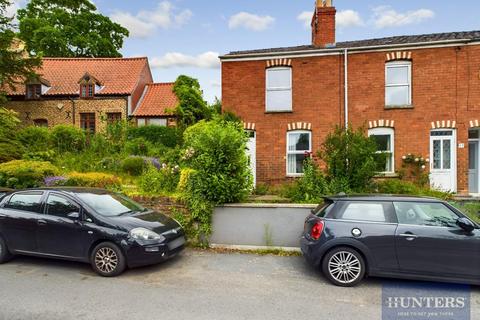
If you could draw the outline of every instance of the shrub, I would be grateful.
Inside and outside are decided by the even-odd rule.
[[[294,202],[307,203],[320,203],[322,200],[322,196],[330,192],[329,187],[324,175],[315,162],[311,159],[307,159],[304,164],[304,175],[293,184],[288,190],[286,195]]]
[[[381,160],[376,152],[377,148],[376,142],[371,138],[365,136],[363,127],[355,131],[350,127],[347,129],[337,126],[333,132],[328,135],[322,147],[320,154],[321,159],[325,162],[327,168],[326,175],[333,192],[349,192],[347,191],[361,192],[369,188],[372,182],[372,178],[376,175],[376,171],[379,166],[378,162]]]
[[[17,139],[17,128],[20,122],[17,116],[17,113],[13,111],[4,108],[0,108],[0,162],[4,162],[12,160],[21,158],[23,151],[23,147]]]
[[[134,127],[130,127],[128,130],[128,138],[131,139],[142,138],[154,145],[160,144],[167,147],[172,148],[178,145],[182,145],[182,132],[178,128],[161,126],[149,125],[150,126]]]
[[[436,190],[431,189],[428,187],[421,187],[413,183],[408,181],[404,181],[396,179],[390,179],[377,182],[376,185],[377,192],[385,194],[410,195],[425,196],[433,197],[442,199],[447,200],[452,198],[452,194]]]
[[[15,188],[29,188],[41,186],[45,177],[57,175],[59,171],[56,167],[49,162],[32,161],[24,160],[16,160],[1,164],[0,165],[0,185],[4,187]]]
[[[108,140],[103,135],[99,134],[93,134],[95,135],[91,135],[89,140],[87,144],[88,150],[100,156],[105,156],[113,153],[114,151],[112,143]]]
[[[129,174],[133,176],[138,176],[142,174],[146,166],[144,159],[141,157],[129,157],[125,159],[124,159],[121,166],[122,170],[122,172]]]
[[[19,132],[18,137],[19,140],[25,148],[26,152],[32,153],[33,152],[45,152],[50,149],[51,141],[50,133],[49,129],[44,127],[39,127],[31,126],[23,129]]]
[[[59,151],[62,152],[74,152],[83,150],[85,147],[86,137],[85,132],[81,129],[73,126],[65,125],[58,125],[53,128],[51,134],[53,146]]]
[[[158,169],[151,164],[146,171],[141,177],[139,181],[139,186],[142,191],[148,194],[159,194],[170,193],[175,191],[179,182],[179,167],[172,167],[165,165],[162,166],[162,168]]]
[[[27,152],[23,155],[23,159],[25,160],[38,161],[45,161],[52,162],[55,160],[56,154],[54,150],[48,150],[46,151]]]
[[[128,141],[125,145],[125,149],[126,153],[130,155],[143,156],[147,156],[151,147],[151,145],[146,139],[142,138],[135,138],[135,139]]]
[[[117,188],[122,184],[119,178],[113,175],[104,173],[94,172],[86,173],[82,173],[72,172],[67,175],[66,180],[61,183],[62,185],[67,186],[89,187],[98,188],[103,188],[112,189]]]
[[[185,128],[198,122],[201,120],[211,119],[214,110],[208,106],[203,98],[203,94],[198,80],[184,75],[180,75],[175,82],[173,90],[177,97],[178,97],[179,103],[175,110],[175,114],[177,117],[177,125],[181,128]]]

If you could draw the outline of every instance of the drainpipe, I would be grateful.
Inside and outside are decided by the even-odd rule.
[[[75,117],[76,112],[75,107],[76,107],[74,98],[70,97],[69,98],[72,104],[72,123],[74,127],[77,124],[75,123],[76,115]]]
[[[348,104],[348,49],[345,49],[344,52],[344,105],[345,111],[344,109],[345,117],[345,130],[349,129],[348,128],[349,120],[349,116],[348,111],[349,113]]]

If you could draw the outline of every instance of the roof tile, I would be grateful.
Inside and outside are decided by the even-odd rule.
[[[147,117],[152,116],[159,116],[172,115],[166,110],[176,108],[179,102],[177,97],[173,90],[174,83],[153,83],[146,86],[144,94],[137,107],[134,113],[134,117],[143,116]]]

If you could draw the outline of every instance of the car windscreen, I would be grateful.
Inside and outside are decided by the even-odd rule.
[[[78,197],[99,214],[107,217],[118,216],[134,212],[142,212],[147,210],[139,204],[128,198],[119,194],[112,193],[110,194],[81,193],[80,193],[76,193]]]

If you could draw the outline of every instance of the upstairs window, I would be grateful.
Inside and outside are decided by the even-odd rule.
[[[368,131],[368,135],[376,142],[377,146],[377,154],[381,157],[379,163],[380,167],[377,169],[379,173],[394,173],[394,130],[390,128],[375,128]]]
[[[80,87],[80,97],[85,98],[93,98],[95,94],[95,84],[91,83],[87,83],[85,84],[81,84]]]
[[[30,100],[40,99],[42,92],[42,85],[40,84],[27,84],[26,87],[26,97],[29,101]]]
[[[292,69],[289,67],[277,67],[267,69],[266,74],[266,112],[292,112]]]
[[[312,150],[311,135],[311,131],[293,131],[287,133],[287,176],[298,176],[303,175],[304,171],[304,163],[306,158],[310,156]]]
[[[385,98],[386,102],[386,106],[410,106],[412,103],[412,89],[411,82],[412,84],[411,69],[411,61],[396,61],[394,62],[390,62],[386,64],[386,93]]]

